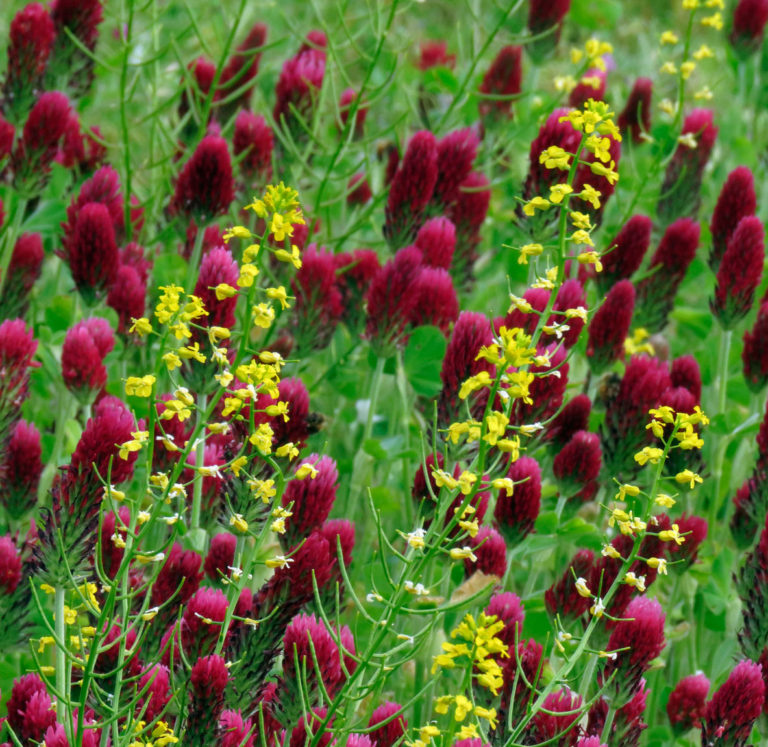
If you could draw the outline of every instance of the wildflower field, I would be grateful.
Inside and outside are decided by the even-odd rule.
[[[768,0],[491,0],[421,1],[4,0],[0,22],[0,746],[59,747],[396,747],[768,745],[768,277],[763,278],[768,154]]]

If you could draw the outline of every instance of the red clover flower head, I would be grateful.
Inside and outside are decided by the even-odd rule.
[[[512,117],[512,99],[521,92],[522,68],[521,64],[523,48],[521,46],[507,45],[500,50],[485,73],[479,89],[481,96],[478,106],[480,116],[483,121],[508,119]],[[482,94],[493,96],[494,98],[482,98]]]
[[[588,341],[586,353],[590,367],[594,373],[600,373],[624,355],[624,342],[629,332],[632,321],[635,299],[635,288],[629,280],[621,280],[613,286],[600,307],[593,315],[588,328]]]
[[[427,220],[418,231],[414,243],[417,248],[422,252],[424,265],[435,268],[450,269],[456,245],[456,229],[452,221],[442,216]]]
[[[624,133],[629,132],[634,142],[639,144],[643,139],[643,134],[649,134],[651,125],[651,102],[653,86],[653,81],[648,78],[640,77],[635,82],[627,100],[625,107],[619,115],[617,122],[618,126]]]
[[[705,713],[707,696],[710,686],[708,678],[702,673],[698,673],[681,678],[669,696],[666,709],[670,724],[677,733],[682,733],[692,728],[701,728],[701,721]]]
[[[742,218],[754,215],[757,205],[754,183],[754,177],[751,170],[744,166],[739,166],[729,174],[720,192],[710,223],[710,232],[712,236],[712,243],[708,260],[711,268],[716,272],[727,249],[731,237]]]

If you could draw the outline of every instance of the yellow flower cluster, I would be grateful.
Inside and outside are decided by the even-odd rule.
[[[175,744],[179,742],[179,738],[174,735],[172,729],[163,721],[158,721],[154,726],[151,733],[148,738],[144,738],[138,739],[131,742],[127,747],[166,747],[171,744]],[[138,721],[134,726],[134,733],[139,734],[145,729],[146,725],[145,721]]]
[[[458,627],[451,632],[451,639],[460,639],[459,643],[443,642],[443,653],[434,658],[432,670],[433,675],[439,668],[448,669],[456,668],[458,660],[471,667],[478,684],[487,689],[494,695],[498,695],[503,683],[502,669],[494,655],[509,658],[508,646],[496,635],[504,629],[504,623],[494,615],[488,616],[482,611],[477,619],[468,613]]]

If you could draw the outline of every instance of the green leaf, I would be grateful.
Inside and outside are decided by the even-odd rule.
[[[50,302],[46,305],[44,313],[47,326],[54,331],[63,331],[69,328],[74,321],[75,307],[75,298],[71,295],[61,295],[53,297]]]
[[[363,442],[363,451],[378,460],[389,461],[389,456],[378,440],[373,438],[369,438]]]
[[[172,252],[159,255],[155,260],[153,271],[153,279],[156,286],[160,286],[174,284],[179,284],[183,283],[186,273],[186,262],[181,256]]]
[[[435,397],[441,388],[440,372],[446,349],[446,340],[440,330],[432,326],[425,326],[416,328],[411,335],[404,354],[404,367],[407,379],[417,394],[427,397]]]

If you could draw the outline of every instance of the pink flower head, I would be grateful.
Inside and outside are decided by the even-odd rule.
[[[691,355],[684,355],[673,360],[670,369],[671,384],[675,387],[685,387],[692,395],[696,404],[700,403],[702,385],[700,367],[695,357]]]
[[[682,136],[690,135],[696,142],[696,147],[692,148],[685,142],[680,142],[667,166],[661,190],[661,197],[657,205],[657,213],[660,220],[666,224],[676,218],[695,217],[699,207],[701,183],[704,169],[709,159],[717,137],[718,129],[713,120],[715,114],[710,109],[694,109],[685,119],[682,130]]]
[[[205,572],[208,578],[216,582],[228,578],[231,574],[231,569],[234,564],[235,551],[237,542],[237,538],[233,535],[227,532],[220,532],[213,536],[208,553],[206,557],[204,566]]]
[[[171,698],[169,671],[167,667],[157,664],[145,670],[139,682],[139,690],[143,691],[148,684],[148,689],[137,705],[141,709],[146,702],[146,709],[143,715],[149,722],[159,716]]]
[[[326,58],[325,52],[317,49],[308,49],[285,61],[276,88],[276,101],[273,113],[275,122],[287,129],[294,139],[301,140],[306,138],[307,128],[311,128],[321,87],[325,76]]]
[[[487,616],[494,615],[504,623],[504,629],[495,636],[507,645],[509,652],[513,651],[522,634],[522,630],[525,614],[521,600],[518,596],[510,592],[494,593],[484,611]]]
[[[606,292],[619,280],[628,279],[640,266],[649,246],[653,224],[647,216],[641,215],[636,215],[629,219],[612,241],[608,243],[610,251],[601,258],[603,270],[595,276],[601,292]]]
[[[22,420],[18,420],[12,429],[9,440],[6,442],[3,459],[0,465],[0,502],[12,518],[19,519],[36,504],[38,483],[42,472],[40,433],[35,426]]]
[[[324,706],[315,709],[311,713],[303,715],[291,732],[287,747],[304,747],[311,742],[316,742],[317,747],[329,747],[333,744],[332,721],[324,726],[328,710]]]
[[[409,242],[413,237],[423,221],[423,213],[432,198],[438,178],[438,144],[430,131],[419,131],[411,138],[402,161],[392,181],[385,211],[384,235],[391,247],[396,250]]]
[[[743,56],[748,56],[754,54],[761,48],[764,36],[765,27],[768,20],[768,0],[739,0],[734,9],[731,30],[729,39],[734,49]]]
[[[554,743],[566,745],[573,742],[577,735],[577,723],[580,717],[578,710],[583,705],[581,696],[564,687],[547,695],[544,701],[542,710],[536,713],[531,722],[529,729],[535,737],[535,744],[549,741],[560,735],[560,740]],[[557,713],[568,712],[561,716],[552,715],[552,712]],[[576,710],[576,713],[569,713]]]
[[[282,378],[278,386],[280,395],[279,401],[288,403],[289,421],[285,422],[282,416],[275,417],[271,422],[274,434],[273,442],[276,446],[291,442],[297,445],[297,448],[303,448],[310,434],[309,423],[309,396],[306,386],[301,379],[292,377]]]
[[[298,55],[311,51],[319,53],[325,60],[328,43],[326,34],[322,31],[318,29],[313,29],[308,32],[297,53]]]
[[[480,527],[477,535],[467,540],[470,547],[478,559],[474,561],[469,558],[464,559],[465,573],[468,577],[478,571],[486,575],[491,575],[503,578],[507,569],[507,547],[503,537],[495,529],[488,527]]]
[[[478,104],[480,117],[484,120],[500,120],[512,118],[512,106],[513,100],[521,91],[522,68],[521,64],[522,56],[522,47],[509,45],[502,48],[492,62],[484,76],[479,89],[480,93],[494,97],[486,99],[481,98]]]
[[[354,88],[347,88],[342,92],[339,102],[339,110],[342,126],[346,127],[349,118],[354,108],[354,134],[356,138],[362,137],[365,120],[368,112],[368,107],[362,102],[357,101],[358,95]]]
[[[650,133],[651,121],[651,102],[653,86],[653,81],[648,78],[640,77],[635,82],[627,100],[625,107],[618,117],[618,126],[624,133],[629,132],[634,142],[639,144],[643,140],[642,135]]]
[[[600,101],[604,99],[606,86],[606,72],[598,68],[591,68],[586,71],[584,75],[574,88],[570,91],[568,103],[571,108],[582,109],[585,103],[590,99]]]
[[[590,367],[594,373],[600,373],[624,355],[624,342],[629,333],[634,309],[635,295],[634,285],[628,280],[618,281],[609,292],[602,304],[592,317],[588,330],[588,341],[586,353]]]
[[[442,389],[438,401],[439,424],[444,427],[455,421],[463,404],[458,396],[462,383],[470,377],[486,370],[490,375],[496,371],[491,363],[476,359],[481,347],[492,344],[492,331],[490,322],[486,316],[480,313],[465,311],[460,313],[452,332],[446,351],[441,370]],[[476,402],[482,408],[485,404],[480,396],[470,396],[467,400],[474,412]]]
[[[460,186],[456,200],[445,214],[456,226],[456,246],[452,267],[452,274],[461,288],[468,288],[472,282],[472,271],[477,255],[477,247],[480,241],[480,232],[488,212],[491,196],[490,183],[487,177],[479,172],[471,172]]]
[[[226,122],[233,112],[240,108],[247,108],[256,76],[258,72],[263,48],[266,43],[268,30],[265,24],[257,22],[252,26],[244,40],[240,43],[223,70],[218,85],[217,96],[224,111],[220,121]]]
[[[234,186],[230,156],[226,141],[222,138],[215,135],[208,135],[201,140],[192,156],[186,163],[179,174],[170,208],[173,214],[182,214],[187,218],[193,218],[201,222],[206,222],[226,212],[234,198]]]
[[[125,263],[118,266],[114,281],[110,287],[106,301],[107,305],[117,312],[119,321],[117,332],[126,336],[132,324],[132,319],[137,319],[145,315],[146,303],[146,283],[134,267]]]
[[[600,440],[597,434],[582,430],[575,433],[569,441],[555,457],[553,464],[553,474],[561,486],[564,494],[569,497],[582,488],[591,481],[596,479],[600,472],[601,466],[601,456]]]
[[[189,702],[185,735],[194,744],[205,744],[210,742],[217,732],[219,719],[224,709],[225,689],[229,681],[229,674],[226,662],[220,655],[208,655],[197,659],[190,672],[189,689]]]
[[[708,523],[706,519],[693,514],[689,515],[684,513],[680,518],[676,520],[681,535],[685,535],[685,542],[681,545],[670,543],[668,549],[673,560],[683,561],[683,568],[697,561],[698,552],[708,533]]]
[[[103,136],[97,126],[83,132],[81,128],[80,121],[77,115],[73,113],[69,117],[60,150],[57,156],[57,161],[67,168],[88,172],[93,171],[104,159],[106,155],[106,148],[100,140]]]
[[[16,735],[25,744],[33,744],[42,740],[46,731],[56,723],[56,711],[43,683],[36,674],[28,674],[14,681],[11,697],[7,704],[8,710],[8,722]]]
[[[105,293],[114,280],[119,266],[119,258],[113,223],[107,208],[103,203],[87,203],[79,211],[66,258],[74,281],[77,288],[86,300],[90,301]]]
[[[622,613],[622,619],[615,625],[605,650],[616,653],[616,658],[607,659],[603,674],[607,678],[614,670],[618,670],[618,674],[614,680],[614,686],[621,692],[631,697],[640,686],[642,675],[648,668],[652,660],[660,654],[665,645],[664,632],[665,614],[659,602],[655,599],[640,596],[631,600]]]
[[[465,128],[448,133],[437,142],[437,178],[431,200],[432,205],[439,210],[446,210],[458,200],[461,185],[471,173],[479,144],[479,139],[473,128]]]
[[[4,595],[11,595],[16,589],[21,579],[22,571],[22,565],[20,553],[13,540],[10,535],[0,536],[0,592]]]
[[[220,300],[216,297],[215,289],[221,282],[236,287],[239,274],[238,266],[228,249],[220,246],[211,249],[203,256],[197,281],[193,293],[201,299],[208,314],[197,322],[207,327],[219,326],[231,329],[235,323],[235,309],[237,302],[237,297]]]
[[[749,388],[758,394],[768,381],[768,301],[761,303],[752,329],[745,331],[743,341],[742,358],[744,377]]]
[[[456,54],[448,54],[448,49],[447,42],[440,40],[428,40],[420,43],[420,54],[418,64],[420,70],[425,71],[434,67],[444,67],[452,69],[455,66]]]
[[[336,282],[336,267],[334,255],[324,247],[318,248],[316,244],[310,244],[302,256],[302,266],[297,272],[291,283],[292,291],[296,298],[295,309],[297,343],[301,349],[321,349],[327,346],[343,313],[342,296]]]
[[[732,329],[751,309],[755,292],[761,281],[764,258],[764,229],[761,220],[754,216],[746,216],[739,222],[730,239],[717,273],[717,282],[714,299],[710,301],[710,308],[724,329]]]
[[[667,714],[671,725],[677,733],[683,733],[692,728],[701,728],[701,721],[705,713],[707,696],[710,686],[708,678],[702,673],[682,677],[669,696],[666,708]]]
[[[422,255],[418,249],[409,246],[398,251],[377,273],[372,279],[366,295],[367,316],[365,334],[375,352],[381,357],[389,357],[396,348],[404,343],[416,299],[414,292],[416,282],[421,270]]]
[[[702,722],[702,744],[745,745],[749,737],[754,723],[761,714],[765,697],[765,686],[760,665],[748,660],[742,660],[734,668],[726,681],[716,692],[707,704]]]
[[[580,739],[576,743],[576,747],[608,747],[608,745],[602,743],[600,737],[596,736],[590,737],[584,737]]]
[[[588,578],[594,561],[594,553],[590,550],[579,550],[574,556],[560,579],[552,584],[545,593],[544,598],[546,607],[550,615],[554,617],[558,615],[565,619],[576,619],[586,612],[591,603],[589,598],[582,597],[575,589],[575,579],[580,577]]]
[[[352,561],[352,554],[355,544],[355,526],[353,522],[342,519],[334,519],[325,522],[320,529],[320,533],[326,538],[329,544],[329,551],[333,559],[338,560],[338,543],[341,547],[342,557],[345,566],[349,566]]]
[[[388,722],[368,734],[375,747],[392,747],[401,740],[407,734],[408,724],[401,712],[404,708],[396,702],[386,701],[374,710],[369,722],[369,728],[381,723]]]
[[[4,92],[7,109],[14,114],[15,122],[23,119],[41,84],[42,80],[55,37],[54,24],[44,6],[37,2],[31,2],[15,14],[9,26],[8,63],[4,87]]]
[[[248,186],[259,185],[265,185],[272,178],[272,157],[274,145],[272,131],[263,117],[244,109],[239,112],[236,118],[233,139],[234,154],[238,158],[240,171]]]
[[[422,252],[424,265],[435,268],[450,269],[456,245],[456,230],[452,221],[444,217],[438,217],[427,220],[419,230],[414,241],[415,246]]]
[[[70,103],[65,95],[57,91],[50,91],[42,94],[32,108],[25,122],[21,139],[17,142],[13,157],[14,185],[26,194],[33,195],[40,191],[45,184],[57,151],[60,141],[64,134],[70,114]]]
[[[362,734],[350,734],[347,740],[347,747],[373,747],[373,743],[370,738],[366,735]]]
[[[565,318],[563,314],[569,309],[586,308],[587,304],[584,286],[578,279],[570,278],[563,283],[558,290],[553,309],[553,313],[549,319],[548,324],[552,325],[565,323],[567,327],[562,336],[563,345],[567,348],[572,348],[577,342],[584,327],[585,321],[578,317],[574,317],[570,319]],[[559,338],[556,333],[544,334],[542,339],[546,342],[556,342]],[[549,297],[547,293],[547,302]]]
[[[528,456],[522,456],[510,465],[506,476],[516,483],[510,497],[503,488],[499,493],[494,512],[495,525],[513,547],[533,530],[534,523],[539,514],[541,501],[541,470],[537,460]]]
[[[0,323],[0,411],[3,421],[15,421],[18,417],[18,409],[28,395],[29,368],[34,365],[33,360],[38,344],[32,335],[32,331],[22,319],[12,319]],[[0,429],[0,443],[5,441],[6,434]]]
[[[335,461],[331,457],[311,454],[301,462],[313,466],[318,473],[316,477],[294,478],[287,482],[282,498],[282,505],[287,508],[292,505],[291,510],[293,514],[286,522],[285,542],[291,547],[322,526],[330,513],[336,498],[339,476]],[[335,545],[333,549],[335,556]]]
[[[756,197],[754,183],[754,177],[751,170],[744,166],[739,166],[729,174],[720,192],[717,203],[713,212],[710,227],[712,238],[712,244],[708,260],[713,271],[717,271],[728,246],[730,240],[737,226],[743,218],[754,215],[756,210]]]
[[[253,747],[256,743],[256,734],[258,734],[258,724],[256,725],[255,734],[252,729],[254,723],[249,719],[243,719],[242,715],[240,711],[225,710],[221,715],[219,722],[219,730],[221,734],[221,738],[220,747]]]
[[[336,280],[337,286],[342,296],[342,320],[352,328],[357,328],[363,313],[363,299],[374,276],[378,273],[380,266],[378,256],[374,250],[368,249],[357,249],[352,254],[342,253],[334,255],[334,261],[336,269]]]
[[[450,326],[459,316],[459,305],[458,300],[451,276],[446,269],[429,267],[421,267],[415,282],[410,287],[415,299],[410,315],[410,321],[413,326],[430,325],[438,327],[447,337]]]
[[[648,269],[654,273],[643,279],[637,286],[637,317],[643,321],[643,326],[652,332],[660,331],[665,325],[669,313],[672,309],[677,291],[697,251],[700,234],[699,224],[688,218],[680,218],[667,228],[651,260]]]
[[[62,348],[62,374],[66,387],[85,400],[90,401],[106,384],[107,372],[103,362],[104,356],[114,348],[114,336],[107,320],[100,318],[92,318],[78,323],[68,330]]]
[[[366,177],[364,172],[356,172],[349,180],[347,187],[347,193],[346,198],[347,204],[352,206],[357,205],[363,205],[369,202],[372,198],[372,193],[370,185]]]
[[[172,604],[168,605],[172,611],[187,603],[198,589],[203,576],[203,561],[200,555],[192,550],[182,550],[180,543],[174,543],[164,565],[159,572],[156,580],[152,587],[151,598],[153,606],[160,606],[172,600]]]
[[[181,641],[185,654],[191,659],[212,653],[222,631],[222,624],[225,618],[228,605],[226,594],[217,589],[199,588],[189,600],[185,606],[181,621]]]
[[[570,440],[574,433],[580,430],[587,430],[592,403],[589,397],[583,393],[575,397],[566,404],[561,411],[550,424],[547,431],[547,437],[557,447],[561,447]]]

